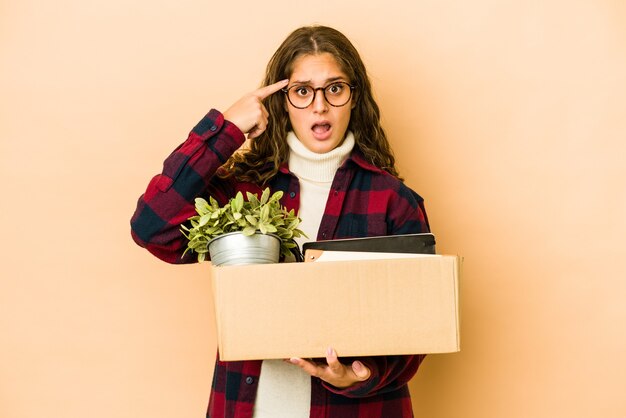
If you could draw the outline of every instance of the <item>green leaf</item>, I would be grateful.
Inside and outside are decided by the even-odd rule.
[[[207,224],[211,218],[211,214],[205,214],[201,216],[198,223],[198,226],[203,226]]]
[[[247,198],[251,208],[255,208],[259,206],[261,204],[260,203],[256,194],[253,194],[249,192],[245,192],[247,193]]]
[[[199,197],[194,199],[196,212],[199,214],[203,214],[207,212],[208,204],[205,199]]]
[[[269,186],[268,188],[265,188],[262,194],[260,201],[261,205],[263,205],[267,203],[269,198],[270,192]]]
[[[288,224],[287,228],[289,229],[293,229],[297,227],[299,225],[300,221],[297,217],[296,219],[294,219]]]
[[[274,216],[270,221],[273,225],[278,226],[284,226],[285,224],[285,223],[282,217],[278,216]]]
[[[260,218],[262,222],[267,222],[269,218],[269,206],[263,206],[260,213]]]
[[[219,234],[223,233],[222,232],[221,228],[220,228],[216,226],[211,226],[213,227],[210,227],[205,230],[205,234],[206,234],[209,236],[213,236]]]
[[[290,239],[293,237],[293,233],[291,231],[285,230],[278,230],[280,231],[278,233],[282,240]]]
[[[264,223],[260,225],[261,229],[264,226],[266,232],[263,233],[275,233],[277,230],[277,228],[269,223]]]
[[[243,207],[244,201],[243,196],[241,192],[238,192],[233,200],[231,200],[232,211],[236,213],[241,211]]]
[[[281,190],[277,191],[271,196],[269,202],[278,202],[283,196],[283,191],[279,191]]]
[[[252,227],[246,227],[242,232],[242,234],[246,236],[250,236],[254,234],[256,232],[256,228]]]

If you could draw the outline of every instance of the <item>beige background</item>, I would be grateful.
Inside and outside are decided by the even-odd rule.
[[[0,1],[0,127],[2,263],[0,289],[0,416],[4,418],[64,417],[202,417],[209,391],[215,345],[206,271],[200,266],[175,267],[160,262],[131,242],[128,222],[140,193],[167,155],[210,107],[223,108],[259,84],[269,56],[295,26],[317,22],[336,26],[354,41],[370,70],[385,123],[407,183],[424,196],[440,252],[465,255],[465,274],[462,286],[462,353],[429,357],[411,385],[417,417],[626,417],[626,360],[626,246],[626,3],[607,0],[505,0],[381,2],[372,0],[304,2],[243,0],[234,2],[117,0]]]

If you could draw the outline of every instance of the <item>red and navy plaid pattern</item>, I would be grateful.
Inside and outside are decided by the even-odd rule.
[[[194,199],[199,196],[205,197],[212,196],[223,204],[238,191],[260,193],[262,188],[257,185],[221,179],[214,174],[245,140],[243,133],[233,124],[225,120],[220,112],[212,109],[192,131],[187,139],[165,160],[163,172],[152,179],[145,193],[140,197],[136,211],[131,220],[132,236],[137,243],[159,258],[170,263],[190,263],[196,260],[194,253],[180,257],[186,247],[186,239],[180,231],[180,224],[195,214]],[[317,238],[318,240],[428,232],[429,228],[422,198],[396,178],[367,162],[361,153],[355,149],[334,178]],[[407,383],[415,373],[425,355],[409,356],[384,356],[359,358],[372,372],[370,379],[346,389],[338,389],[312,377],[311,418],[405,418],[413,416]],[[216,362],[213,384],[207,415],[212,418],[251,418],[262,361],[222,362]],[[269,184],[271,190],[283,190],[282,204],[297,211],[299,207],[299,181],[284,165]],[[353,359],[341,359],[348,363]]]

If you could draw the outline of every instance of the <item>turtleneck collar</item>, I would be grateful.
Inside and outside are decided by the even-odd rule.
[[[331,182],[333,179],[337,170],[341,165],[353,149],[355,142],[353,133],[348,131],[344,140],[339,146],[327,153],[321,154],[315,153],[306,148],[298,139],[294,132],[290,131],[287,136],[287,143],[290,149],[289,160],[289,170],[299,178],[319,182]]]

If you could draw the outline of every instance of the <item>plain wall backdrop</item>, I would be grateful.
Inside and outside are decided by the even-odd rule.
[[[390,1],[240,1],[236,2],[116,0],[0,1],[0,145],[2,260],[0,288],[0,417],[7,418],[62,417],[169,418],[203,416],[210,389],[216,343],[206,266],[169,266],[157,260],[131,242],[128,223],[137,199],[166,157],[210,107],[222,109],[259,85],[268,59],[287,34],[300,25],[320,23],[337,27],[355,43],[368,67],[385,124],[406,182],[424,197],[439,252],[465,256],[462,286],[462,352],[428,357],[411,384],[416,417],[625,417],[626,287],[626,2],[605,0],[560,0]]]

